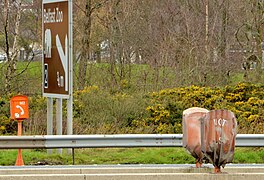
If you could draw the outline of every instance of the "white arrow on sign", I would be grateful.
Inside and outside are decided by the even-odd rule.
[[[60,41],[59,35],[57,33],[56,38],[56,44],[60,58],[60,59],[62,63],[65,74],[65,91],[68,91],[68,39],[66,34],[65,41],[65,49],[64,51]]]

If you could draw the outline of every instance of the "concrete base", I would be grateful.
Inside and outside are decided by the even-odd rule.
[[[176,180],[174,179],[181,180],[198,180],[196,179],[203,180],[230,180],[228,179],[237,180],[263,180],[264,178],[264,173],[253,173],[247,174],[243,173],[235,174],[222,174],[200,173],[134,173],[136,174],[130,173],[128,174],[126,173],[122,174],[98,174],[80,175],[66,174],[68,175],[63,174],[47,175],[11,175],[2,175],[0,176],[0,180],[55,180],[53,179],[60,180]]]
[[[181,167],[161,166],[163,165],[150,167],[146,166],[124,166],[91,166],[87,167],[69,166],[62,167],[50,166],[44,166],[32,167],[28,166],[20,167],[10,167],[0,168],[0,175],[11,175],[32,174],[112,174],[135,173],[213,173],[214,171],[213,167],[193,168],[195,167]],[[264,166],[259,166],[254,167],[248,166],[244,166],[242,167],[226,167],[221,169],[223,173],[264,173]]]
[[[71,180],[176,180],[217,180],[264,180],[264,165],[256,166],[229,166],[223,169],[221,174],[213,174],[214,170],[212,166],[205,167],[201,168],[195,168],[190,165],[122,165],[116,166],[63,166],[59,167],[53,166],[38,166],[32,167],[28,166],[20,167],[0,167],[0,180]]]

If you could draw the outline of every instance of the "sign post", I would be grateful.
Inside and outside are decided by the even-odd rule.
[[[10,101],[10,109],[11,119],[16,120],[17,120],[18,124],[18,136],[21,136],[22,134],[22,124],[23,120],[27,119],[29,118],[28,101],[28,97],[26,96],[21,95],[17,95],[17,96],[12,97]],[[22,156],[22,149],[18,149],[18,153],[15,166],[23,166],[24,164]]]
[[[53,102],[52,98],[57,98],[56,114],[57,124],[56,126],[58,135],[62,135],[62,113],[60,113],[62,110],[62,99],[67,99],[67,134],[71,135],[72,133],[72,89],[72,46],[73,42],[72,33],[72,0],[42,0],[42,12],[43,48],[43,96],[48,97],[47,128],[47,132],[50,136],[53,132],[52,128],[53,114],[48,113],[54,113],[50,110],[53,108],[53,104],[50,102]]]
[[[47,101],[47,135],[53,135],[53,98],[48,98]],[[48,154],[52,154],[52,149],[49,149],[47,150]]]

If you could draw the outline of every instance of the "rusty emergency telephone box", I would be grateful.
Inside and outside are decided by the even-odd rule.
[[[234,113],[228,110],[214,110],[207,113],[205,117],[201,121],[201,148],[204,155],[208,158],[215,168],[215,173],[220,172],[220,166],[224,167],[226,163],[232,162],[234,155],[236,132],[237,124],[236,119]]]
[[[201,124],[200,120],[209,110],[202,108],[196,107],[192,107],[194,108],[190,108],[183,111],[183,121],[182,119],[183,127],[183,147],[185,147],[188,152],[195,158],[196,158],[196,167],[201,167],[202,164],[203,154],[201,150]]]

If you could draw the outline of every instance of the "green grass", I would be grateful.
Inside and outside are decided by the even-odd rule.
[[[17,68],[15,78],[11,80],[13,85],[11,91],[18,92],[25,94],[40,94],[42,89],[41,85],[42,75],[42,63],[38,61],[35,61],[28,64],[28,62],[18,62],[16,68]],[[1,62],[0,67],[0,73],[5,74],[7,64]],[[4,76],[0,76],[0,95],[4,87]]]
[[[231,78],[231,84],[234,85],[238,83],[239,82],[243,82],[244,80],[243,74],[244,75],[241,71],[241,73],[235,73],[231,76],[230,80]]]
[[[196,76],[191,79],[182,79],[180,76],[186,77],[186,74],[175,71],[175,68],[169,67],[160,67],[158,71],[149,65],[143,64],[131,64],[131,66],[126,65],[124,68],[123,77],[120,77],[120,66],[117,64],[113,73],[110,73],[110,64],[104,63],[100,63],[96,64],[88,64],[87,71],[86,82],[86,86],[95,85],[111,91],[116,91],[121,89],[127,93],[151,92],[167,88],[171,88],[179,86],[187,86],[191,83],[199,84],[196,79]],[[17,74],[21,73],[27,67],[27,70],[22,74],[18,76],[13,80],[14,86],[14,90],[27,93],[25,94],[41,94],[42,68],[42,62],[38,61],[35,61],[30,63],[28,67],[28,62],[17,62]],[[237,73],[233,72],[231,75],[229,80],[229,84],[236,84],[244,81],[243,72]],[[78,64],[75,64],[73,74],[74,84],[74,88],[77,89],[78,79]],[[6,67],[2,68],[4,66],[3,62],[0,66],[0,71],[6,69]],[[113,83],[112,79],[112,75],[114,75],[116,81]],[[211,84],[217,85],[215,80],[212,80]],[[4,77],[0,77],[0,86],[2,82]],[[211,78],[216,79],[212,73]],[[116,87],[111,87],[114,83]]]
[[[264,148],[237,148],[235,154],[234,159],[234,163],[264,163]]]
[[[75,149],[75,164],[78,165],[105,164],[195,164],[195,159],[190,155],[182,148],[121,148],[101,149],[96,148],[92,149]],[[39,164],[46,165],[69,165],[73,164],[72,159],[72,155],[67,154],[65,149],[62,156],[55,153],[57,150],[53,150],[54,153],[50,155],[46,153],[46,150],[23,150],[23,158],[25,165],[35,165]],[[236,148],[234,160],[233,163],[264,163],[264,148]],[[0,153],[0,165],[5,166],[14,165],[16,158],[17,154],[17,150],[2,150]]]

